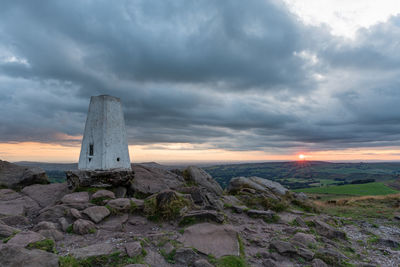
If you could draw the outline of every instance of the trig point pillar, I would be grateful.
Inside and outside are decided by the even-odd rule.
[[[123,169],[131,170],[128,146],[126,138],[126,132],[124,119],[121,102],[119,98],[106,95],[92,96],[90,102],[82,143],[78,167],[79,170],[100,170]]]

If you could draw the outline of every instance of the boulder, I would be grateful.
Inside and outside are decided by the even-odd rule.
[[[328,238],[336,238],[345,240],[346,238],[346,234],[343,232],[326,223],[319,220],[314,220],[315,228],[318,234],[319,234]]]
[[[194,222],[196,223],[201,222],[210,222],[223,223],[224,219],[224,215],[214,210],[193,210],[184,215],[181,220],[181,224],[185,224],[185,222],[189,223]]]
[[[64,239],[64,235],[59,230],[55,229],[46,229],[44,230],[40,230],[38,233],[49,239],[51,239],[55,241],[58,241]]]
[[[0,266],[15,267],[25,266],[34,267],[59,267],[59,262],[57,254],[50,253],[42,250],[35,249],[31,250],[16,246],[7,244],[3,245],[0,245]]]
[[[34,184],[45,184],[49,183],[48,178],[44,170],[40,168],[20,166],[9,162],[0,160],[0,186],[4,186],[10,188],[17,189],[26,186]]]
[[[140,243],[141,242],[135,241],[137,242],[130,242],[125,244],[125,248],[126,254],[130,257],[134,257],[140,255],[142,252],[142,247]]]
[[[102,229],[110,231],[123,231],[124,224],[128,221],[129,217],[128,214],[122,214],[124,215],[117,216],[113,216],[108,218],[101,222],[100,223],[98,226],[101,230]],[[141,218],[142,218],[145,220],[142,216]]]
[[[90,246],[74,249],[69,254],[78,259],[83,259],[94,256],[99,256],[108,255],[116,251],[116,250],[112,244],[106,243],[99,243],[101,244],[88,245]]]
[[[107,202],[107,206],[111,207],[110,208],[119,212],[124,212],[128,211],[131,207],[131,203],[130,199],[126,198],[116,198],[118,199],[113,199]]]
[[[0,223],[0,239],[6,238],[10,236],[19,232],[20,230],[16,228]]]
[[[39,215],[33,220],[37,223],[43,221],[48,221],[57,223],[59,220],[59,218],[63,217],[68,214],[70,209],[68,206],[64,205],[54,205],[56,206],[47,207],[39,211]]]
[[[231,225],[219,225],[208,223],[202,223],[187,227],[184,232],[184,234],[178,239],[186,246],[195,248],[202,253],[207,254],[212,254],[218,258],[225,255],[232,255],[239,256],[239,246],[238,242],[237,233]]]
[[[98,223],[108,216],[110,215],[110,210],[103,206],[93,206],[95,207],[90,207],[84,210],[82,213],[87,215],[93,222]]]
[[[143,165],[137,164],[133,164],[132,167],[135,173],[132,185],[130,187],[133,192],[146,195],[149,195],[163,191],[168,189],[175,190],[183,186],[184,185],[184,181],[183,177],[169,171],[157,168],[149,167]]]
[[[81,171],[83,170],[66,171],[66,177],[69,189],[74,190],[80,187],[89,187],[110,188],[115,187],[122,186],[126,187],[130,185],[134,177],[134,172],[124,169],[113,169],[115,170],[103,171]]]
[[[87,234],[92,233],[96,230],[96,228],[95,224],[90,221],[82,219],[77,219],[73,224],[73,229],[74,233],[78,234],[83,235]]]
[[[316,245],[317,243],[314,236],[312,234],[308,234],[300,232],[298,232],[293,236],[292,241],[297,242],[297,243],[307,247],[308,246],[312,245]]]
[[[68,194],[64,196],[61,200],[62,203],[67,204],[71,204],[88,203],[89,201],[89,196],[88,192],[76,192],[74,193]]]
[[[38,233],[31,231],[22,231],[18,233],[7,242],[7,244],[12,245],[23,247],[25,247],[32,243],[46,239],[45,237]]]
[[[200,168],[194,166],[190,166],[182,173],[184,173],[184,177],[185,179],[198,185],[198,186],[206,188],[209,191],[214,193],[219,196],[221,196],[223,192],[223,190],[216,180],[215,180],[206,172]]]
[[[34,200],[29,197],[23,195],[12,190],[8,189],[0,189],[0,217],[5,216],[3,217],[14,216],[26,216],[24,215],[32,216],[40,210],[40,206]]]
[[[55,204],[65,195],[69,193],[69,191],[66,183],[54,183],[52,184],[43,185],[37,184],[28,186],[24,188],[21,192],[37,202],[42,208],[44,207],[51,206]]]
[[[106,190],[100,190],[96,192],[92,195],[92,200],[101,199],[115,199],[115,195],[112,191]]]
[[[250,188],[260,192],[268,193],[272,192],[273,194],[280,195],[284,195],[288,190],[279,183],[266,179],[258,177],[235,177],[230,180],[228,187],[228,192],[233,193],[237,192],[244,188]]]

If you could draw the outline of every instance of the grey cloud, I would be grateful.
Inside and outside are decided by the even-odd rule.
[[[368,30],[361,30],[354,41],[346,41],[329,35],[325,29],[303,25],[281,5],[271,1],[184,1],[40,1],[4,1],[0,16],[0,141],[77,142],[72,140],[60,140],[60,133],[74,136],[82,134],[90,95],[108,94],[120,97],[123,102],[130,144],[145,144],[174,142],[200,144],[210,147],[237,150],[290,151],[299,148],[312,150],[370,146],[386,146],[398,144],[400,139],[399,70],[398,44],[394,41],[399,35],[399,18],[395,17],[386,23],[375,26]],[[302,51],[318,57],[318,63],[301,56]],[[16,59],[10,60],[1,55],[13,55]],[[323,80],[315,79],[316,74],[323,76]]]

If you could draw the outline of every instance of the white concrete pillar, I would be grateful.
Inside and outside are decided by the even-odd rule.
[[[126,137],[126,132],[122,106],[119,98],[106,95],[92,96],[90,102],[81,149],[78,167],[81,170],[107,170],[119,168],[120,169],[131,169],[128,147]]]

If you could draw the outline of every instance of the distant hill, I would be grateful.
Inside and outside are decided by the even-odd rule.
[[[313,187],[318,187],[326,185],[342,185],[351,183],[355,181],[377,182],[393,180],[400,178],[400,162],[366,163],[337,163],[318,161],[293,161],[291,162],[275,162],[253,163],[227,164],[222,164],[211,166],[203,166],[202,168],[212,175],[223,187],[227,186],[231,178],[241,176],[256,176],[276,181],[288,188],[293,189]],[[40,167],[45,170],[52,182],[61,182],[65,180],[64,170],[77,170],[77,163],[57,163],[25,162],[16,162],[16,164],[31,167]],[[145,162],[140,164],[150,167],[160,168],[165,170],[178,169],[185,167],[180,165],[172,166],[159,164],[155,162]]]
[[[295,161],[291,162],[276,162],[254,163],[219,165],[212,166],[203,168],[209,173],[225,188],[232,177],[243,176],[256,176],[276,181],[291,189],[321,186],[330,184],[335,185],[341,185],[349,183],[356,180],[384,181],[396,179],[400,177],[400,163],[396,162],[370,163],[336,163],[317,161]]]

